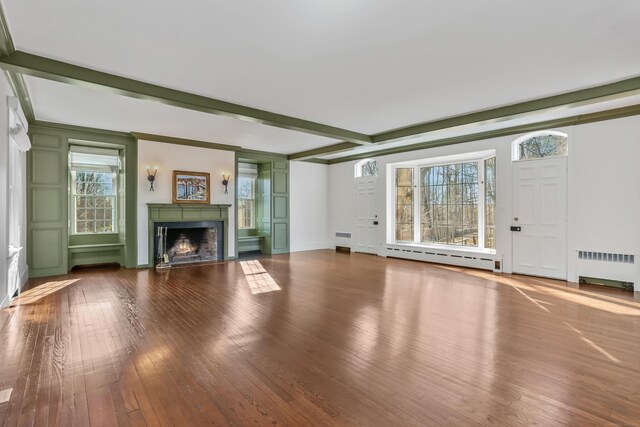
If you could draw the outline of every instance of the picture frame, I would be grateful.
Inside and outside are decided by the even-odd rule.
[[[172,187],[173,199],[173,204],[210,204],[210,173],[174,170],[173,173],[173,183]]]

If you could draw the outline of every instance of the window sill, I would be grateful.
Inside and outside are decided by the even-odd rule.
[[[71,233],[68,235],[73,236],[83,236],[102,235],[100,236],[109,235],[119,235],[119,233],[117,232],[97,232],[95,233]]]
[[[452,252],[457,252],[477,254],[492,255],[496,255],[496,250],[490,249],[480,249],[472,247],[464,247],[445,245],[430,245],[426,244],[414,243],[393,242],[391,243],[387,243],[387,246],[391,246],[409,248],[413,248],[425,250],[443,251]]]

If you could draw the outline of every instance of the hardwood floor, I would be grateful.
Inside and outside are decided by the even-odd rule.
[[[233,262],[156,272],[152,270],[100,269],[33,281],[16,306],[2,311],[10,318],[0,333],[0,390],[13,388],[10,401],[0,405],[0,425],[110,426],[115,425],[430,425],[640,425],[640,304],[568,288],[559,282],[363,255],[315,251],[260,259],[252,264]]]

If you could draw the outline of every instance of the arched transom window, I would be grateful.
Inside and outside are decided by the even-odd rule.
[[[513,142],[513,160],[529,160],[550,157],[566,156],[568,153],[568,135],[564,133],[552,131],[543,131],[529,134],[519,138]]]
[[[374,160],[370,159],[366,159],[359,162],[355,165],[355,178],[373,176],[378,176],[378,162]]]

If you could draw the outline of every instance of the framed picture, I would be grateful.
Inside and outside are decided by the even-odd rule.
[[[210,204],[210,174],[197,172],[183,171],[173,171],[173,203],[185,204],[186,203],[191,203]]]

